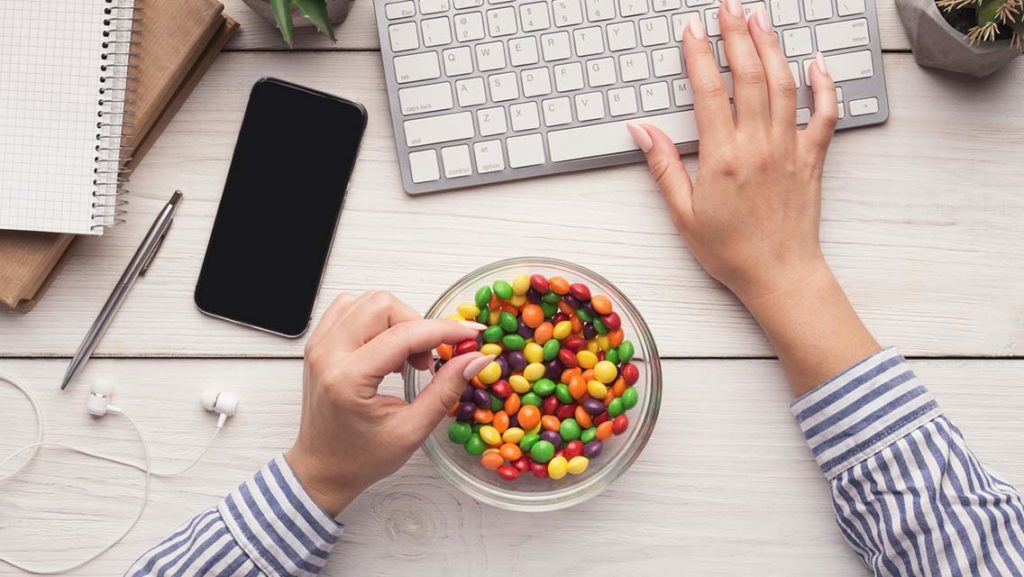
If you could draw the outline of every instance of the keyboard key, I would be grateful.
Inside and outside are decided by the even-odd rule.
[[[442,58],[444,62],[445,74],[448,76],[457,76],[467,74],[473,71],[472,55],[470,47],[462,46],[443,51]]]
[[[560,97],[542,101],[542,105],[545,125],[549,127],[572,123],[572,117],[570,107],[570,101],[568,97]]]
[[[547,135],[549,151],[553,163],[639,150],[630,136],[625,126],[628,121],[623,120],[600,124],[595,124],[555,131],[550,131]],[[656,126],[666,133],[674,143],[692,142],[697,140],[696,120],[692,110],[642,117],[642,122]]]
[[[486,102],[485,85],[483,78],[475,77],[457,81],[456,84],[456,92],[459,105],[463,107],[478,105]]]
[[[642,108],[645,112],[667,109],[670,105],[667,83],[663,82],[640,85],[641,102]]]
[[[425,15],[449,11],[449,0],[419,0],[420,13]]]
[[[481,44],[476,45],[477,69],[482,72],[504,68],[506,64],[504,50],[504,46],[501,41]]]
[[[810,120],[811,116],[811,112],[810,108],[798,108],[796,112],[796,125],[801,126],[808,124]]]
[[[699,12],[687,12],[679,14],[674,14],[672,17],[673,37],[676,42],[682,42],[683,31],[690,19],[696,19],[698,24],[702,26],[701,17]]]
[[[602,35],[602,31],[600,27],[592,27],[573,30],[573,35],[576,53],[577,56],[584,57],[599,54],[604,52],[604,47]]]
[[[454,104],[450,84],[446,82],[432,84],[400,89],[398,93],[401,111],[403,115],[409,115],[421,113],[447,110],[453,108]]]
[[[619,0],[620,14],[623,17],[635,16],[645,14],[648,12],[647,0]]]
[[[653,0],[653,9],[657,12],[662,12],[676,10],[681,8],[682,4],[681,0]]]
[[[478,109],[477,114],[478,129],[481,136],[491,136],[504,133],[508,130],[504,107],[493,107],[493,108]]]
[[[555,0],[552,3],[552,8],[555,26],[562,27],[576,25],[582,23],[583,19],[582,11],[579,0]]]
[[[799,0],[769,0],[770,10],[773,23],[775,27],[790,25],[799,22],[800,18],[799,5]]]
[[[836,87],[835,89],[837,100],[837,102],[841,102],[845,99],[842,97],[844,96],[842,87]]]
[[[709,5],[713,4],[716,0],[686,0],[687,7],[696,7]]]
[[[619,57],[620,69],[620,76],[624,82],[629,82],[646,79],[650,76],[647,52],[626,54]]]
[[[481,13],[477,12],[472,12],[459,15],[455,19],[455,28],[457,41],[464,42],[483,39],[485,35],[483,17]]]
[[[506,7],[487,11],[487,16],[488,28],[491,37],[498,37],[512,35],[518,32],[516,22],[515,9],[512,7]]]
[[[616,83],[615,68],[615,62],[612,57],[591,60],[586,63],[589,87],[598,87],[610,85]]]
[[[729,67],[725,50],[725,45],[724,40],[718,40],[715,45],[715,50],[719,64],[723,68],[727,68]]]
[[[786,30],[782,32],[782,37],[785,55],[791,57],[806,55],[813,52],[810,28],[806,27]]]
[[[541,36],[542,53],[545,61],[555,61],[569,58],[571,56],[569,36],[568,32],[557,32],[548,34]]]
[[[814,21],[827,19],[833,17],[832,0],[804,0],[804,7],[805,17],[807,21]]]
[[[636,114],[636,89],[631,86],[627,86],[622,88],[614,88],[608,91],[608,113],[614,116],[624,116],[628,114]]]
[[[408,120],[404,122],[404,128],[407,146],[412,147],[471,138],[474,134],[473,120],[471,112],[460,112],[451,114]]]
[[[506,145],[508,154],[509,164],[510,168],[517,168],[540,165],[544,163],[545,159],[543,138],[540,134],[532,134],[523,136],[511,137],[506,140]]]
[[[801,77],[799,71],[799,65],[795,62],[789,62],[789,67],[794,78],[795,84],[798,89],[801,85]]]
[[[421,21],[421,28],[424,46],[431,47],[449,44],[452,40],[450,22],[447,17],[441,17]]]
[[[536,2],[534,3],[524,4],[520,6],[520,19],[523,32],[533,32],[549,28],[550,24],[548,6],[548,2]]]
[[[871,52],[865,49],[864,51],[825,56],[826,63],[829,73],[832,77],[834,82],[840,82],[854,79],[865,78],[873,76],[873,65]],[[813,59],[803,60],[804,73],[807,84],[810,84],[808,71]]]
[[[668,19],[662,15],[658,17],[645,19],[639,21],[641,43],[644,47],[668,43],[669,41]]]
[[[587,19],[591,22],[598,22],[615,18],[615,13],[614,0],[584,0],[587,15]]]
[[[402,2],[394,2],[385,5],[385,15],[388,20],[398,19],[413,16],[415,15],[415,4],[411,1],[406,1]]]
[[[758,9],[762,9],[767,10],[765,2],[757,1],[759,2],[751,2],[743,4],[742,6],[744,13],[745,18],[749,19]]]
[[[653,51],[651,55],[653,61],[654,77],[676,76],[683,73],[683,63],[679,48],[673,47]]]
[[[423,150],[409,154],[409,160],[411,176],[414,183],[418,183],[436,181],[440,179],[440,174],[437,159],[436,151],[432,150]]]
[[[845,116],[845,107],[843,102],[838,102],[838,116],[837,114],[838,119],[843,119]]]
[[[472,175],[472,171],[469,148],[468,145],[457,145],[459,146],[446,147],[441,149],[441,155],[446,178],[455,178]]]
[[[395,57],[393,60],[396,82],[400,84],[440,78],[440,68],[436,52],[425,52],[416,54]]]
[[[390,43],[392,52],[399,52],[411,50],[419,48],[419,42],[416,24],[415,22],[406,22],[399,24],[395,24],[388,27]]]
[[[870,98],[855,100],[851,100],[849,103],[849,111],[851,116],[860,116],[874,114],[879,111],[879,106],[877,98]]]
[[[583,78],[582,67],[579,61],[567,64],[554,66],[555,83],[557,92],[566,92],[580,89],[584,87]]]
[[[694,104],[694,99],[691,85],[689,79],[677,79],[672,81],[672,87],[674,102],[677,107],[692,105]]]
[[[704,19],[706,23],[705,28],[708,36],[717,36],[721,35],[719,20],[719,8],[717,7],[706,9],[704,12]]]
[[[491,75],[488,79],[490,87],[491,100],[496,103],[515,99],[519,97],[519,91],[517,77],[515,72]]]
[[[487,141],[474,143],[474,154],[476,158],[476,165],[478,173],[485,173],[501,171],[505,168],[502,146],[500,140]]]
[[[455,0],[454,5],[456,9],[464,9],[478,7],[483,5],[483,0]]]
[[[837,9],[838,15],[844,17],[853,15],[865,13],[865,4],[864,0],[837,0]]]
[[[631,21],[626,21],[610,24],[606,28],[606,32],[608,39],[608,46],[610,51],[618,51],[637,48],[637,42],[635,24]]]
[[[538,107],[537,102],[523,102],[525,103],[515,104],[510,106],[509,111],[511,118],[511,123],[513,131],[520,131],[537,129],[540,125]]]
[[[537,41],[536,37],[527,37],[523,38],[509,39],[508,44],[509,58],[512,66],[520,66],[536,64],[539,60]]]
[[[869,42],[869,36],[867,20],[863,18],[852,20],[818,25],[815,30],[819,51],[826,52],[860,46],[866,46]]]
[[[521,71],[522,88],[524,97],[533,97],[546,95],[550,94],[552,90],[550,78],[550,72],[548,68],[536,68]]]
[[[582,122],[600,119],[605,116],[605,112],[602,93],[598,92],[590,92],[592,93],[577,94],[574,98],[576,109],[577,119]]]

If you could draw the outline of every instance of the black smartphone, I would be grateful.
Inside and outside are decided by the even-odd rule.
[[[366,111],[360,104],[273,78],[258,80],[251,91],[194,295],[196,306],[206,314],[288,337],[300,337],[308,327],[366,123]]]

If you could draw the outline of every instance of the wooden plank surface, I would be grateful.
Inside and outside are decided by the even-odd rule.
[[[369,110],[369,126],[325,278],[315,319],[339,291],[391,290],[423,312],[449,284],[475,268],[501,258],[544,254],[577,262],[606,276],[635,301],[651,326],[663,356],[771,356],[771,350],[740,304],[702,272],[673,231],[660,198],[641,164],[412,198],[402,191],[377,53],[247,53],[222,54],[133,177],[129,222],[100,238],[81,238],[45,299],[30,315],[0,312],[0,356],[72,355],[159,208],[176,187],[186,192],[178,217],[150,272],[138,283],[98,349],[105,355],[300,356],[302,341],[289,341],[202,316],[193,306],[192,295],[251,83],[264,75],[277,76],[361,101]],[[924,71],[906,54],[885,57],[892,115],[888,125],[837,133],[825,174],[822,234],[826,253],[858,309],[881,340],[914,355],[1024,355],[1024,226],[1024,196],[1020,192],[1020,159],[1024,157],[1024,67],[1020,64],[980,85]],[[281,190],[280,202],[289,202],[289,191]]]
[[[512,513],[478,504],[446,483],[419,452],[400,472],[366,492],[342,517],[348,528],[325,575],[556,575],[578,568],[584,554],[591,575],[663,575],[668,574],[725,575],[799,575],[862,576],[865,571],[835,529],[826,484],[815,466],[787,409],[790,397],[778,365],[771,361],[666,361],[663,406],[653,438],[636,465],[600,497],[568,510],[549,514]],[[300,360],[147,360],[97,360],[87,366],[82,383],[62,394],[56,388],[65,363],[57,360],[0,360],[0,372],[16,375],[38,395],[46,412],[51,438],[126,458],[140,459],[141,449],[128,425],[116,416],[94,421],[83,411],[89,383],[102,379],[117,384],[116,402],[138,421],[150,440],[157,468],[165,470],[185,464],[206,440],[216,420],[198,406],[200,391],[211,387],[235,392],[242,399],[238,416],[230,420],[204,462],[184,478],[153,481],[153,499],[142,522],[124,543],[76,575],[120,575],[132,560],[195,513],[211,505],[294,439],[300,407]],[[139,502],[141,474],[58,451],[47,451],[0,491],[0,551],[27,560],[55,562],[76,559],[99,546],[132,515]],[[1018,440],[1024,436],[1024,398],[1018,392],[1024,376],[1023,361],[920,361],[914,365],[981,459],[1018,486],[1024,484],[1024,453]],[[0,403],[7,417],[0,422],[0,457],[33,438],[29,406],[8,387],[0,383]],[[400,394],[398,378],[387,381],[385,392]],[[19,574],[0,564],[0,577]],[[554,546],[550,540],[566,538],[569,544]]]
[[[373,0],[356,0],[346,21],[336,28],[337,44],[332,44],[330,40],[315,33],[310,29],[296,30],[296,47],[302,49],[333,50],[379,50],[379,39],[375,26]],[[242,50],[265,49],[276,50],[287,49],[275,26],[266,22],[246,6],[242,0],[221,0],[225,7],[225,12],[241,24],[241,30],[228,46],[228,50]],[[894,0],[876,0],[883,50],[908,50],[910,46],[897,13]]]

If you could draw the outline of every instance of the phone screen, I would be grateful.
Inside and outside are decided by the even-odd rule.
[[[366,111],[356,103],[274,79],[263,79],[253,85],[195,291],[195,303],[205,313],[291,337],[300,336],[308,326],[366,121]]]

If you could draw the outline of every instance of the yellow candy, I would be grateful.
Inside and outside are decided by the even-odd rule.
[[[548,475],[551,479],[558,480],[566,476],[568,469],[568,461],[562,456],[558,456],[551,459],[548,464]]]
[[[518,276],[513,280],[512,285],[513,294],[517,296],[522,296],[526,295],[530,287],[530,276],[526,274],[523,274]]]
[[[509,301],[513,306],[519,307],[523,306],[526,302],[526,297],[521,295],[516,295]]]
[[[612,383],[616,379],[618,372],[617,367],[608,360],[597,362],[593,369],[595,378],[602,383],[607,384]]]
[[[481,382],[488,385],[493,383],[500,379],[501,373],[501,368],[499,364],[493,361],[480,371],[477,375]]]
[[[482,440],[490,446],[499,446],[502,442],[501,435],[494,426],[487,425],[480,428],[479,433]]]
[[[502,441],[506,443],[511,443],[518,444],[525,434],[524,430],[518,427],[511,427],[502,434]]]
[[[595,338],[595,340],[588,341],[587,345],[586,350],[596,355],[599,350],[599,346]]]
[[[522,374],[528,381],[532,382],[536,381],[544,376],[546,372],[546,367],[541,363],[535,362],[527,365]]]
[[[598,360],[595,352],[588,350],[582,350],[577,353],[577,360],[580,367],[585,370],[593,368],[597,364]]]
[[[485,355],[490,355],[499,356],[502,354],[503,350],[501,346],[495,343],[487,343],[480,347],[480,352]]]
[[[531,384],[523,375],[511,375],[508,380],[510,386],[513,391],[519,394],[525,394],[531,390]]]
[[[602,400],[606,398],[608,393],[607,388],[603,383],[595,380],[592,380],[587,383],[587,392],[593,399]]]
[[[584,456],[576,456],[568,461],[566,468],[568,473],[575,475],[582,473],[586,470],[589,464],[589,459]]]
[[[543,361],[543,350],[542,346],[534,342],[528,342],[523,349],[523,353],[526,359],[530,363],[539,363]]]
[[[457,313],[453,313],[448,316],[448,320],[461,321],[467,320]]]
[[[556,324],[553,330],[552,336],[558,340],[563,340],[571,335],[572,329],[572,323],[567,320],[566,321],[562,321]]]
[[[541,431],[542,427],[542,423],[538,422],[535,426],[527,430],[526,433],[534,434],[538,434]]]
[[[473,303],[462,303],[457,308],[458,313],[466,320],[475,320],[480,311],[480,309]]]
[[[597,344],[600,350],[609,350],[610,346],[609,337],[606,335],[599,335],[596,339]]]
[[[496,311],[490,312],[488,325],[494,325],[499,324],[500,316],[500,311]]]

